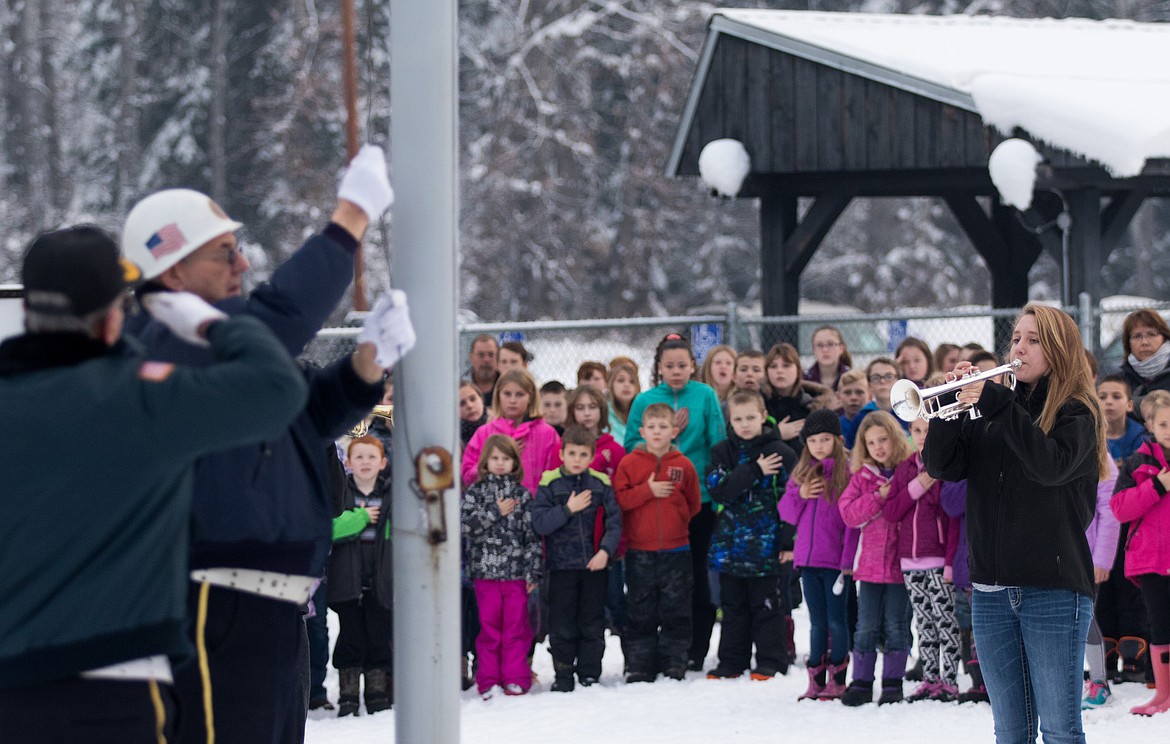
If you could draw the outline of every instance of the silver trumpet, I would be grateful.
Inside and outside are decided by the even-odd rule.
[[[974,420],[982,415],[973,403],[960,402],[957,394],[964,386],[1004,375],[1003,384],[1014,390],[1016,383],[1015,371],[1022,365],[1018,359],[1009,363],[983,372],[974,371],[956,380],[920,390],[913,381],[906,379],[898,380],[891,389],[892,411],[903,420],[909,422],[918,418],[952,420],[965,412]],[[942,397],[953,393],[956,401],[943,405]]]

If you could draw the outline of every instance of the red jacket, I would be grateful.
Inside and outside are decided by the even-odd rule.
[[[676,549],[689,544],[689,521],[700,509],[700,493],[697,473],[690,460],[674,447],[660,458],[646,451],[642,444],[619,461],[613,484],[616,498],[622,510],[623,534],[628,540],[629,549],[655,551]],[[652,474],[656,480],[670,480],[677,485],[668,497],[656,498],[647,484]]]

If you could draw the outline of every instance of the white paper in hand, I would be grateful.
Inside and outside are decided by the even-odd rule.
[[[350,163],[342,178],[337,195],[359,206],[371,220],[376,219],[393,204],[394,196],[388,175],[385,155],[381,147],[367,144],[363,146]]]
[[[416,344],[416,335],[410,320],[406,296],[404,292],[393,289],[380,299],[364,322],[358,341],[374,343],[377,347],[376,360],[379,366],[386,368],[394,366]]]
[[[175,335],[192,344],[202,346],[209,346],[209,342],[199,332],[200,327],[209,322],[225,320],[229,317],[196,295],[188,292],[169,292],[161,291],[145,294],[141,299],[141,304],[153,317],[172,331]]]

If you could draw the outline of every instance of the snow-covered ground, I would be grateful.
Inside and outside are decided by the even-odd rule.
[[[542,682],[527,697],[500,697],[484,702],[472,690],[461,695],[462,741],[468,744],[584,743],[633,744],[808,740],[821,744],[890,744],[919,743],[973,744],[993,741],[990,706],[926,702],[880,707],[873,705],[850,709],[834,702],[796,702],[808,682],[803,666],[770,681],[708,681],[703,674],[691,673],[685,681],[661,680],[653,684],[625,685],[621,680],[622,658],[616,637],[608,640],[601,686],[563,694],[546,691],[553,674],[546,644],[537,650],[534,666]],[[1170,738],[1170,714],[1145,719],[1128,714],[1128,708],[1149,698],[1153,693],[1138,684],[1115,685],[1116,700],[1106,708],[1085,713],[1085,727],[1089,743],[1152,744]],[[313,711],[308,722],[306,740],[310,744],[388,744],[394,741],[394,711],[338,720],[333,712]],[[802,607],[796,611],[798,655],[807,652],[807,617]],[[326,683],[331,700],[337,701],[337,677],[332,667]],[[337,637],[336,616],[330,613],[330,639]],[[708,666],[713,666],[717,629]]]

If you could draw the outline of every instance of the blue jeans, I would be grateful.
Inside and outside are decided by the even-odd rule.
[[[991,702],[997,744],[1032,744],[1040,731],[1046,744],[1061,744],[1085,741],[1081,716],[1084,646],[1092,611],[1092,598],[1068,590],[1010,587],[994,592],[974,590],[972,600],[973,628],[980,665]]]
[[[828,652],[831,664],[838,665],[846,659],[851,649],[847,619],[847,596],[844,591],[839,595],[833,595],[832,588],[840,573],[837,569],[802,567],[800,571],[802,587],[810,621],[810,666],[817,666]]]
[[[853,650],[864,653],[877,651],[879,637],[884,642],[883,651],[888,652],[906,650],[910,648],[909,619],[910,611],[909,597],[905,584],[883,584],[858,581],[858,617]]]

